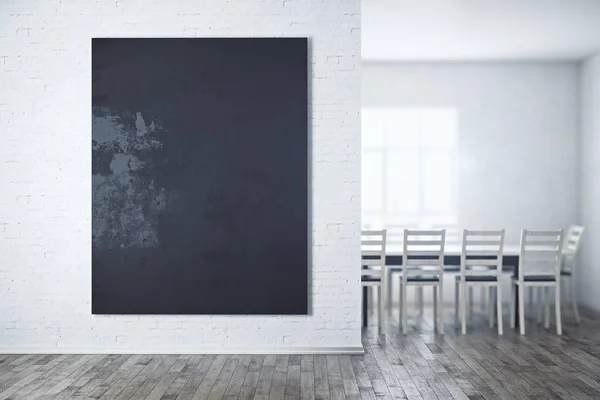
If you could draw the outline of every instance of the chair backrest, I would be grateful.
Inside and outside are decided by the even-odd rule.
[[[402,254],[403,266],[402,271],[404,280],[410,275],[443,276],[445,240],[445,230],[410,230],[406,229],[404,232],[403,255]]]
[[[462,238],[462,230],[455,224],[451,224],[433,223],[430,227],[431,229],[436,230],[445,229],[445,247],[451,246],[456,247],[460,246]]]
[[[561,257],[561,253],[563,230],[542,231],[524,230],[521,233],[521,238],[519,264],[519,280],[523,281],[525,276],[532,275],[554,277],[558,283],[560,277]]]
[[[582,235],[586,227],[575,225],[571,225],[568,229],[565,235],[562,247],[562,251],[563,255],[569,255],[574,257],[576,255],[579,248]]]
[[[461,272],[461,277],[480,275],[491,276],[495,275],[500,276],[502,272],[505,230],[484,230],[480,231],[464,229],[462,233]],[[483,266],[487,268],[479,268]]]
[[[385,229],[383,230],[363,230],[361,233],[361,275],[381,276],[385,264],[386,242],[386,237],[387,233]],[[367,269],[363,268],[366,266],[370,267]]]
[[[392,249],[400,251],[403,249],[404,231],[406,229],[419,229],[417,222],[408,222],[406,223],[390,223],[386,224],[387,238],[387,245],[388,249]]]

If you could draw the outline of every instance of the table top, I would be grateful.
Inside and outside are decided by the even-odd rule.
[[[520,245],[504,245],[503,252],[503,256],[518,256],[520,253]],[[386,249],[386,256],[402,256],[403,252],[403,249],[402,245],[388,245]],[[461,256],[462,246],[460,245],[446,245],[445,249],[444,254],[450,256]]]

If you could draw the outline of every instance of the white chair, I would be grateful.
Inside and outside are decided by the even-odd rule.
[[[445,249],[447,252],[449,248],[460,248],[462,237],[462,231],[455,222],[442,222],[436,219],[435,222],[430,221],[426,229],[438,230],[445,229]],[[423,315],[423,287],[418,287],[417,292],[416,302],[418,305],[420,314]],[[470,306],[472,309],[473,301],[473,293],[471,289],[469,293]],[[451,270],[453,266],[444,266],[445,271]]]
[[[578,252],[582,235],[585,229],[583,226],[571,225],[566,233],[562,248],[562,259],[561,278],[568,280],[569,294],[577,324],[580,322],[575,284],[576,284],[575,276],[576,270],[576,266],[575,262]]]
[[[549,231],[538,231],[522,230],[520,250],[518,276],[511,279],[511,328],[515,328],[515,310],[517,290],[519,297],[518,303],[520,322],[520,334],[525,335],[525,287],[535,287],[544,290],[545,296],[548,300],[550,287],[555,287],[556,315],[556,327],[558,336],[562,334],[560,298],[561,252],[563,230]],[[549,328],[549,302],[546,302],[546,310],[545,327]]]
[[[575,316],[576,322],[580,322],[575,286],[576,282],[575,277],[575,262],[578,252],[581,237],[585,229],[583,226],[571,225],[564,236],[561,253],[562,257],[561,272],[561,280],[565,279],[568,280],[569,294]],[[543,318],[543,307],[550,307],[544,303],[549,302],[549,298],[543,299],[543,294],[540,289],[537,294],[537,317],[538,323],[541,323]],[[530,299],[535,298],[530,287],[529,292]]]
[[[386,244],[387,248],[393,251],[397,249],[401,250],[403,247],[404,229],[418,229],[418,223],[414,221],[409,222],[386,224],[387,240]],[[393,280],[394,274],[402,272],[402,266],[398,265],[387,265],[386,269],[388,273],[386,277],[387,285],[387,304],[388,310],[392,310],[393,290]],[[418,304],[421,299],[417,293],[416,303]],[[422,312],[422,302],[420,306],[421,314]]]
[[[488,290],[490,299],[488,304],[490,327],[493,327],[494,319],[494,288],[496,292],[498,334],[503,335],[501,279],[502,272],[504,239],[505,233],[504,229],[497,231],[473,231],[464,229],[462,236],[461,265],[460,275],[455,278],[455,322],[458,323],[459,307],[460,302],[461,328],[462,334],[466,334],[467,309],[466,302],[467,288],[471,289],[476,284]]]
[[[463,235],[463,231],[455,224],[443,224],[435,223],[431,225],[431,229],[446,229],[446,236],[445,243],[446,249],[454,247],[455,248],[460,248]],[[467,288],[468,292],[468,311],[471,312],[473,311],[474,299],[474,293],[473,288],[474,287],[470,286]],[[482,286],[481,289],[481,306],[485,311],[486,303],[486,288]],[[486,271],[487,267],[482,266],[480,267],[473,267],[476,268],[480,268]],[[422,290],[419,291],[422,293]]]
[[[361,262],[362,266],[361,271],[361,285],[367,288],[374,287],[378,287],[378,325],[380,333],[385,333],[385,317],[386,287],[385,282],[387,274],[385,270],[386,238],[386,230],[363,230],[361,234]]]
[[[443,273],[445,238],[445,230],[433,230],[429,231],[413,230],[404,230],[402,275],[400,279],[400,321],[402,321],[402,330],[405,335],[408,331],[407,298],[408,285],[417,287],[428,286],[433,286],[434,318],[439,334],[444,334],[443,289]]]

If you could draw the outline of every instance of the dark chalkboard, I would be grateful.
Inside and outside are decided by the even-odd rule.
[[[92,39],[92,313],[97,314],[306,314],[308,310],[308,190],[307,157],[308,151],[307,38],[234,38],[136,39]]]

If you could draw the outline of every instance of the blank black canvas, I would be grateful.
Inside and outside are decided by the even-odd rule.
[[[97,314],[306,314],[308,310],[308,198],[307,155],[308,151],[307,42],[306,38],[250,38],[136,39],[92,39],[92,313]]]

